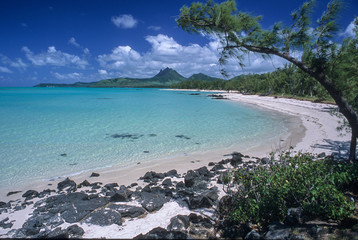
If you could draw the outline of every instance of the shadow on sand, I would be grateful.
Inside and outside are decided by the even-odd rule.
[[[317,148],[329,150],[330,151],[339,158],[347,158],[349,157],[350,141],[336,141],[329,139],[323,139],[324,143],[322,144],[316,144],[311,147],[316,148]],[[358,157],[358,154],[355,156]]]

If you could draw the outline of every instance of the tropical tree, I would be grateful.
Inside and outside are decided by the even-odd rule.
[[[358,134],[358,117],[357,112],[346,98],[345,91],[341,90],[341,85],[348,86],[340,81],[347,81],[341,77],[339,79],[339,85],[332,77],[338,74],[332,74],[332,64],[335,60],[344,62],[345,55],[348,49],[356,48],[358,44],[352,45],[352,39],[348,39],[345,45],[351,45],[343,52],[334,38],[339,29],[336,20],[338,14],[342,3],[338,0],[333,0],[328,3],[326,10],[322,15],[315,26],[312,25],[310,15],[313,9],[314,1],[310,1],[305,3],[298,9],[292,13],[292,23],[288,27],[281,23],[274,24],[273,28],[268,30],[262,28],[260,24],[261,16],[253,16],[247,13],[238,11],[234,0],[229,0],[220,4],[216,4],[210,0],[206,3],[194,3],[189,7],[185,6],[181,8],[180,15],[176,21],[179,27],[186,31],[195,33],[214,34],[220,39],[222,45],[221,52],[220,63],[225,64],[229,58],[233,57],[239,60],[239,64],[244,68],[243,60],[246,55],[251,52],[260,54],[264,57],[268,57],[274,55],[284,59],[293,64],[317,81],[323,86],[334,100],[339,108],[339,112],[343,114],[351,129],[350,160],[355,160],[356,152],[356,141]],[[302,52],[302,57],[298,58],[294,56],[297,51]],[[357,77],[351,74],[351,78],[357,83]],[[356,65],[357,63],[357,58],[354,59]],[[354,69],[348,72],[353,73]],[[350,69],[350,65],[345,66]]]

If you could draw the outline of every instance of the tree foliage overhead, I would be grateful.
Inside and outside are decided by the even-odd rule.
[[[244,67],[242,59],[250,52],[261,54],[264,58],[273,55],[280,57],[293,64],[316,81],[320,83],[334,100],[348,123],[352,131],[350,154],[350,160],[355,159],[356,147],[356,141],[358,134],[358,118],[356,104],[353,99],[357,99],[357,93],[346,91],[353,84],[357,82],[357,59],[350,54],[357,53],[357,33],[355,38],[347,38],[342,45],[336,43],[334,38],[339,30],[336,20],[341,8],[341,0],[331,0],[320,18],[313,25],[310,16],[315,4],[313,0],[305,3],[298,9],[291,14],[292,18],[291,24],[287,26],[280,22],[275,24],[271,29],[263,29],[260,23],[263,17],[251,15],[237,10],[235,0],[229,0],[220,4],[216,4],[210,0],[206,3],[193,3],[190,7],[184,6],[177,21],[178,25],[183,29],[189,32],[209,34],[215,34],[220,40],[222,45],[220,63],[225,64],[228,58],[235,58],[239,60],[239,64]],[[299,58],[294,56],[297,52],[301,53]],[[348,59],[354,63],[350,65],[346,63]]]

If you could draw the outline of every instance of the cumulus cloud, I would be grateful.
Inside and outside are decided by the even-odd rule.
[[[82,77],[82,73],[72,72],[74,73],[61,74],[57,72],[51,74],[53,75],[53,76],[60,80],[78,80]]]
[[[20,70],[25,70],[27,68],[27,64],[23,62],[24,61],[20,58],[18,58],[14,61],[7,57],[1,54],[0,53],[0,57],[1,61],[3,64],[13,68],[16,68]]]
[[[340,34],[341,36],[348,37],[354,37],[355,35],[354,31],[353,30],[355,26],[354,21],[354,20],[346,27],[345,31]]]
[[[75,55],[70,54],[59,51],[53,46],[49,46],[46,52],[43,52],[38,54],[34,54],[28,47],[24,46],[22,50],[27,58],[33,65],[40,66],[45,66],[49,65],[56,66],[74,66],[83,69],[85,69],[88,64],[87,60],[81,58]]]
[[[1,66],[0,67],[0,72],[5,73],[12,73],[12,72],[9,68]]]
[[[187,77],[193,74],[201,72],[211,76],[222,77],[220,73],[220,67],[218,62],[219,56],[219,49],[221,46],[219,39],[212,36],[209,43],[202,46],[195,44],[181,45],[173,38],[159,33],[157,36],[145,36],[146,41],[152,45],[148,51],[141,54],[129,46],[119,46],[113,49],[111,53],[107,54],[99,55],[97,59],[101,67],[106,70],[119,72],[122,76],[143,77],[150,77],[157,73],[160,69],[167,67],[173,68],[183,75]],[[273,57],[269,60],[264,60],[260,55],[250,54],[243,63],[247,66],[242,70],[237,60],[229,60],[224,67],[230,75],[235,76],[244,73],[252,72],[261,73],[271,71],[278,67],[282,67],[285,61],[277,57]]]
[[[98,73],[102,75],[106,75],[109,73],[107,71],[103,69],[99,69],[98,72]]]
[[[112,17],[111,20],[117,27],[127,29],[136,27],[138,21],[131,15],[124,14],[124,15],[117,16]]]

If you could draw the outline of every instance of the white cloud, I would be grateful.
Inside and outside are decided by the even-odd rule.
[[[16,68],[20,70],[25,70],[27,68],[27,64],[23,62],[21,58],[18,58],[14,61],[7,57],[1,54],[0,53],[0,58],[2,63],[11,67]]]
[[[159,26],[148,26],[147,29],[156,31],[160,31],[161,29],[161,27]]]
[[[82,49],[85,55],[90,55],[90,52],[88,48],[85,48],[80,45],[76,40],[74,37],[71,37],[68,42],[70,44],[78,48]]]
[[[9,68],[1,66],[0,67],[0,72],[5,73],[12,73],[12,72]]]
[[[56,66],[75,66],[81,68],[81,69],[85,69],[88,64],[87,60],[81,58],[75,55],[70,54],[59,51],[53,46],[48,47],[48,51],[37,54],[35,54],[27,47],[25,46],[21,49],[24,51],[27,58],[33,64],[37,66],[45,66],[49,65]]]
[[[78,80],[82,77],[82,73],[77,73],[77,72],[65,74],[61,74],[56,72],[51,74],[53,75],[53,76],[60,80]]]
[[[102,75],[106,75],[109,73],[107,71],[103,69],[99,69],[98,72],[98,73]]]
[[[101,67],[110,74],[114,71],[124,77],[152,77],[161,69],[167,67],[173,68],[181,74],[187,77],[196,73],[203,73],[211,76],[222,77],[220,73],[220,67],[218,62],[219,56],[219,49],[221,45],[218,38],[211,36],[209,43],[203,46],[196,44],[181,45],[171,37],[161,34],[154,36],[146,36],[146,40],[152,45],[148,51],[141,54],[129,46],[119,46],[113,49],[111,53],[99,55],[97,59]],[[230,59],[224,67],[231,76],[236,76],[243,73],[247,73],[251,72],[260,73],[271,71],[278,67],[282,67],[285,61],[277,57],[272,57],[271,60],[264,60],[260,55],[250,54],[243,63],[247,66],[242,70],[237,60]]]
[[[116,17],[112,17],[111,20],[117,27],[126,29],[133,28],[136,26],[138,21],[131,15],[124,14]]]
[[[354,31],[353,30],[355,26],[354,21],[354,19],[346,28],[344,32],[339,34],[342,36],[349,37],[354,37],[355,35]]]
[[[68,43],[72,45],[80,48],[80,45],[77,43],[75,38],[73,37],[72,36],[68,42]]]

